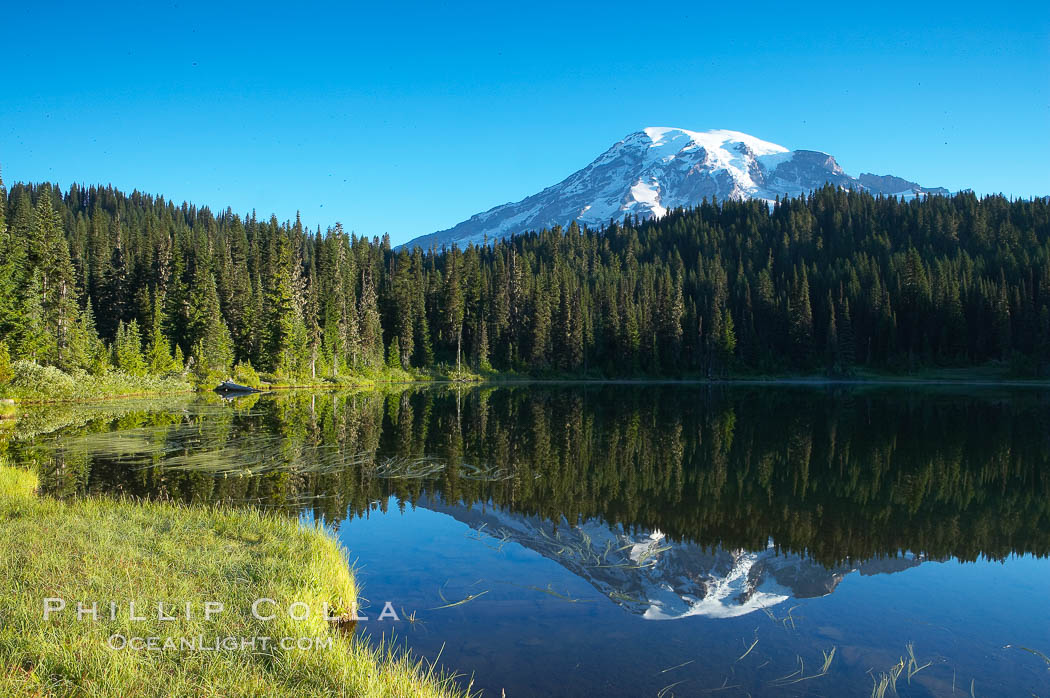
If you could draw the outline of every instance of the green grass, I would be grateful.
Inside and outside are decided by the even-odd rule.
[[[35,497],[36,476],[0,463],[0,569],[4,570],[0,594],[0,696],[463,696],[448,677],[440,677],[396,650],[369,648],[358,636],[334,629],[322,616],[324,602],[346,611],[359,594],[342,549],[325,531],[301,525],[297,520],[257,512],[102,499],[64,501]],[[113,634],[143,637],[176,638],[203,636],[206,643],[217,637],[301,637],[331,639],[328,648],[206,651],[196,650],[138,651],[110,649],[106,640]],[[282,613],[273,621],[256,620],[250,606],[256,598],[273,598],[283,610],[295,600],[307,603],[312,614],[299,622]],[[172,609],[191,602],[192,617],[163,622],[155,616],[158,601]],[[99,603],[99,620],[76,620],[75,602]],[[43,606],[46,597],[67,599],[67,609],[43,620]],[[222,601],[226,610],[209,620],[202,618],[205,601]],[[130,600],[148,620],[132,622],[127,615]],[[115,620],[109,619],[109,601],[121,605]],[[374,622],[379,608],[367,612]]]
[[[0,399],[0,420],[7,419],[12,419],[17,415],[17,410],[13,400],[5,399]]]
[[[33,496],[39,484],[37,476],[30,472],[20,469],[0,464],[0,499],[23,499]]]

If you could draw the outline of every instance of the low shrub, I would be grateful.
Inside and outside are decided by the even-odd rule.
[[[96,376],[81,370],[67,373],[53,366],[42,366],[33,361],[19,360],[10,365],[13,376],[5,391],[11,396],[27,402],[46,402],[96,399],[126,395],[151,395],[184,392],[192,389],[189,383],[178,374],[133,376],[118,370],[110,370]]]

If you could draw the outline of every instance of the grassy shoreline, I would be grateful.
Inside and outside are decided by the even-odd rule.
[[[184,696],[416,696],[440,698],[465,695],[449,678],[433,675],[428,667],[397,652],[371,648],[355,635],[344,633],[324,618],[324,606],[349,612],[359,593],[342,549],[323,529],[262,512],[109,499],[54,500],[35,496],[36,475],[0,461],[0,523],[6,532],[0,541],[0,565],[5,571],[0,592],[0,695]],[[111,648],[109,638],[116,634],[129,637],[200,638],[199,648],[144,651]],[[275,644],[246,650],[202,650],[216,638],[269,638]],[[251,614],[252,601],[261,598],[275,599],[276,619],[261,621]],[[44,598],[65,598],[68,607],[43,620]],[[277,642],[282,637],[311,638],[310,649],[283,648]],[[76,602],[99,605],[98,620],[77,617]],[[298,622],[287,611],[296,601],[306,603],[310,617]],[[206,621],[202,610],[206,601],[221,602],[225,609]],[[175,621],[157,619],[157,602],[163,602]],[[138,606],[145,621],[131,620],[128,604],[134,600]],[[117,603],[116,618],[110,618],[110,601]],[[190,602],[190,617],[181,610]]]
[[[99,376],[80,371],[71,374],[50,366],[42,366],[33,362],[21,361],[15,363],[13,379],[0,383],[0,398],[13,399],[18,403],[28,405],[90,402],[111,399],[141,397],[160,397],[211,391],[224,377],[209,376],[203,381],[197,377],[178,373],[138,376],[112,369]],[[334,389],[360,389],[389,385],[440,382],[482,382],[482,375],[439,368],[428,372],[386,368],[381,370],[344,375],[336,379],[300,379],[277,377],[260,378],[257,374],[232,376],[234,382],[263,390]],[[0,405],[0,417],[13,416],[15,407]]]

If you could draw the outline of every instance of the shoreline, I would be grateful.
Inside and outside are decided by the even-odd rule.
[[[502,378],[496,377],[473,381],[440,379],[381,381],[359,384],[309,384],[265,386],[245,395],[261,395],[269,393],[302,391],[333,392],[360,390],[377,390],[387,387],[439,386],[490,387],[538,385],[616,385],[633,386],[660,385],[703,386],[707,387],[758,386],[815,387],[830,386],[853,387],[952,387],[1050,389],[1050,380],[1038,379],[1015,379],[999,380],[987,379],[907,378],[831,378],[811,377],[694,379],[634,378]],[[184,395],[208,395],[214,391],[208,389],[161,392],[118,393],[83,398],[44,400],[15,400],[15,405],[29,407],[89,404],[137,398],[160,398]],[[5,419],[17,419],[17,413]]]

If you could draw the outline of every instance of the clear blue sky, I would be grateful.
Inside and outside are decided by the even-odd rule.
[[[522,197],[560,180],[630,132],[652,125],[741,130],[788,147],[830,151],[848,172],[895,173],[926,185],[1028,196],[1050,194],[1050,14],[1042,3],[859,3],[758,5],[749,3],[531,3],[315,4],[180,3],[8,3],[0,12],[0,43],[5,67],[0,96],[0,164],[5,180],[105,183],[211,206],[289,218],[301,209],[305,223],[326,226],[337,220],[361,234],[390,234],[395,243],[450,226],[479,211]]]

